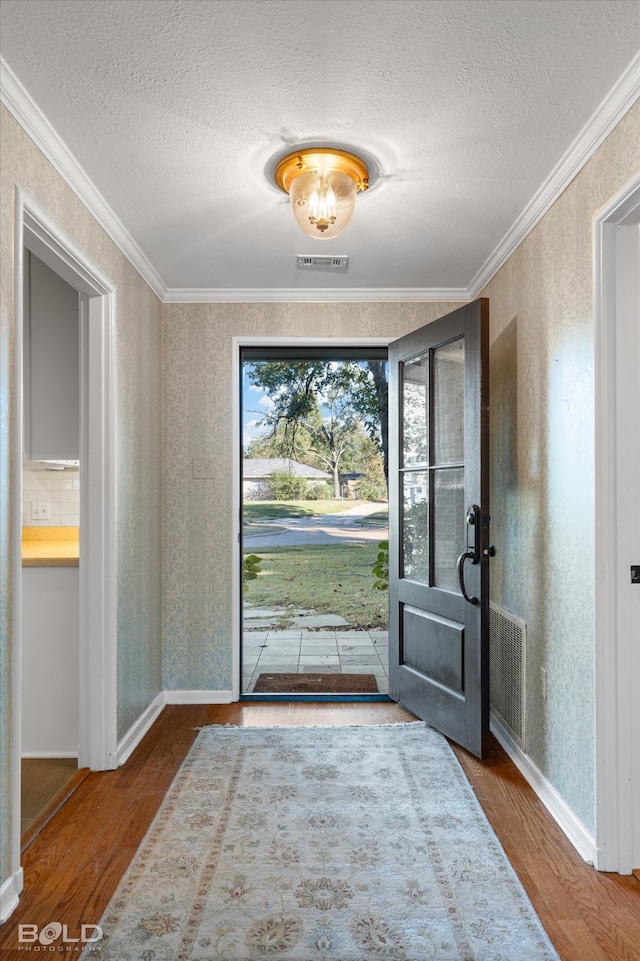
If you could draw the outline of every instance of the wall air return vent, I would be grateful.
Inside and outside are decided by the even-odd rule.
[[[348,264],[349,259],[348,255],[297,255],[297,269],[303,269],[337,271],[347,272]]]
[[[490,701],[491,714],[506,728],[521,749],[525,751],[525,701],[526,637],[526,623],[490,601],[489,620]]]

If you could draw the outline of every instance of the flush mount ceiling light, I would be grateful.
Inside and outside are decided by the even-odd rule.
[[[275,167],[274,178],[276,184],[280,189],[289,194],[292,211],[297,222],[306,235],[315,239],[330,239],[340,234],[350,222],[354,211],[356,193],[366,191],[369,185],[369,171],[364,159],[343,149],[318,147],[300,149],[282,158]]]

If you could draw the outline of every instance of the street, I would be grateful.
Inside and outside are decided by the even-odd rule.
[[[361,521],[371,514],[380,511],[382,504],[373,502],[367,502],[343,512],[309,518],[285,518],[272,521],[252,522],[250,529],[243,534],[245,549],[249,548],[258,552],[266,547],[330,544],[348,541],[353,542],[372,541],[376,542],[387,538],[388,525],[370,526],[362,526]],[[254,533],[258,526],[266,528],[264,533]]]

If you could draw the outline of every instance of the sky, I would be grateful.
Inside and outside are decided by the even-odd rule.
[[[262,388],[251,384],[247,372],[247,365],[243,365],[243,395],[242,428],[243,445],[246,447],[251,441],[265,433],[265,428],[259,429],[258,424],[263,415],[273,409],[274,403]]]

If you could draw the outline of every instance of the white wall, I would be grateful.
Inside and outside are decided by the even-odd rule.
[[[78,757],[79,738],[79,567],[23,567],[22,710],[21,714],[22,732],[21,752],[23,757]]]

